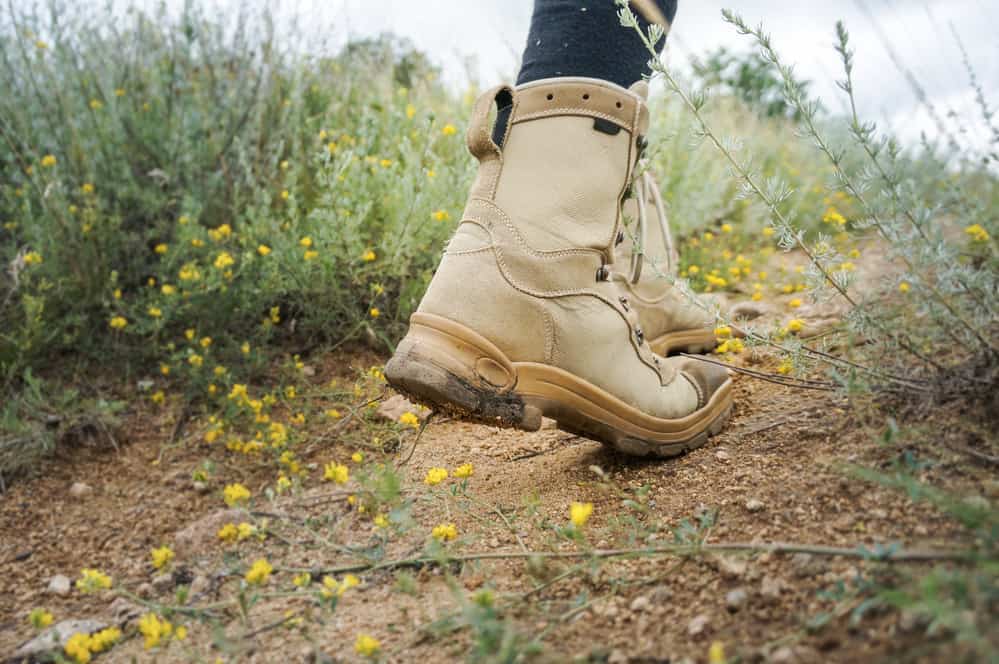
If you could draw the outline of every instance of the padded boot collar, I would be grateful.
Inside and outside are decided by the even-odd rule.
[[[515,90],[516,103],[511,120],[512,124],[540,118],[569,115],[594,117],[611,124],[603,125],[602,131],[613,132],[623,129],[637,135],[645,135],[649,120],[645,96],[647,89],[645,82],[639,82],[629,90],[605,80],[579,77],[560,77],[539,80],[520,85]]]

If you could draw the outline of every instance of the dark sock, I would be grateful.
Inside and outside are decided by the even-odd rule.
[[[535,0],[528,39],[516,85],[546,78],[578,76],[606,80],[627,88],[650,72],[647,65],[651,55],[633,29],[621,27],[617,13],[619,8],[613,0]],[[499,108],[493,131],[493,141],[501,146],[511,109],[507,106]],[[677,0],[649,0],[649,4],[655,4],[671,25],[677,9]],[[650,25],[633,1],[632,8],[644,31]],[[656,46],[660,51],[666,42],[663,38]]]
[[[529,35],[517,81],[517,85],[545,78],[579,76],[606,80],[627,88],[650,72],[647,66],[650,55],[645,45],[632,29],[622,27],[619,22],[617,4],[611,0],[535,0]],[[677,0],[653,0],[669,24],[673,22],[677,7]],[[632,3],[632,9],[645,31],[650,24],[637,8],[638,3]],[[656,45],[660,51],[664,45],[664,38]]]

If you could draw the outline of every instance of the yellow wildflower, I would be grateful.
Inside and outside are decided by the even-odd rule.
[[[82,569],[81,576],[76,582],[76,588],[81,592],[85,593],[109,589],[112,584],[111,578],[107,575],[95,569]]]
[[[975,242],[984,242],[990,239],[990,234],[978,223],[967,226],[963,231]]]
[[[318,252],[314,250],[308,250],[303,253],[303,258],[305,261],[309,261],[313,260],[319,256]]]
[[[188,356],[188,362],[192,367],[200,368],[203,364],[203,357],[200,355],[195,353]]]
[[[356,653],[364,657],[371,657],[378,653],[381,646],[378,640],[366,634],[359,634],[356,640],[354,647]]]
[[[284,200],[288,200],[288,199],[290,195],[288,191],[289,190],[282,190],[280,194],[281,199]]]
[[[447,479],[448,475],[447,469],[438,467],[434,467],[429,469],[424,479],[424,483],[429,486],[436,485]]]
[[[900,292],[904,293],[908,293],[910,289],[910,284],[904,281],[900,283],[898,287]]]
[[[842,226],[846,224],[846,219],[837,211],[835,207],[829,207],[821,220],[826,223],[833,223]]]
[[[473,464],[469,463],[466,463],[461,465],[454,469],[453,474],[454,477],[462,479],[468,478],[472,476],[474,472]]]
[[[420,420],[414,413],[407,411],[400,416],[399,421],[401,424],[413,427],[414,428],[418,428],[420,424]]]
[[[144,649],[149,650],[156,647],[163,641],[169,638],[173,631],[173,627],[171,623],[165,619],[161,619],[155,613],[147,613],[138,620],[138,626],[139,632],[144,636]]]
[[[799,298],[794,298],[788,302],[788,306],[793,309],[799,308],[802,304],[802,300]]]
[[[794,318],[790,320],[784,328],[786,332],[791,333],[795,333],[799,332],[803,329],[804,323],[801,319]]]
[[[88,664],[91,660],[91,639],[88,634],[80,632],[72,635],[64,646],[64,651],[69,658],[78,664]]]
[[[155,246],[154,251],[157,254],[162,255],[167,253],[168,249],[168,245],[164,243],[160,243]]]
[[[54,155],[48,154],[42,158],[40,163],[44,167],[54,167],[57,163],[57,159]]]
[[[231,507],[244,503],[250,499],[251,493],[244,485],[237,483],[225,485],[224,492],[224,502]]]
[[[154,318],[158,318],[162,316],[162,310],[157,307],[149,307],[147,311],[148,315]]]
[[[722,339],[731,337],[732,333],[731,327],[725,325],[717,327],[714,331],[715,338]]]
[[[375,318],[379,317],[380,313],[380,309],[376,307],[372,307],[369,311],[369,315],[373,318]]]
[[[109,326],[113,329],[117,330],[121,330],[125,328],[128,323],[127,319],[121,316],[116,316],[111,318],[109,322]]]
[[[54,617],[52,613],[43,608],[34,608],[29,615],[29,621],[34,628],[40,630],[45,628],[52,624]]]
[[[383,514],[379,514],[374,517],[373,522],[376,527],[383,528],[388,527],[389,523],[388,519]]]
[[[407,104],[405,110],[405,114],[408,119],[412,119],[416,112],[416,108],[411,104]]]
[[[369,249],[362,254],[362,260],[366,262],[370,262],[375,261],[377,257],[374,251]]]
[[[443,209],[440,209],[432,213],[432,217],[437,221],[449,221],[451,217],[447,211]]]
[[[588,503],[572,502],[570,506],[570,520],[574,527],[581,528],[586,524],[593,511],[593,503]]]
[[[305,587],[311,584],[312,579],[311,574],[307,572],[302,573],[297,575],[293,578],[293,584],[297,587]]]
[[[346,484],[349,480],[349,469],[346,465],[330,462],[324,468],[324,480],[331,481],[337,484]]]
[[[262,585],[267,582],[273,570],[273,568],[266,559],[261,558],[255,561],[245,575],[245,578],[248,583],[255,585]]]
[[[224,269],[234,264],[234,260],[232,256],[227,252],[220,252],[216,258],[214,262],[214,266],[218,269]]]
[[[731,233],[733,229],[731,225],[726,223],[721,226],[721,229],[723,233]]]
[[[169,564],[174,559],[175,555],[173,551],[168,546],[165,546],[151,550],[151,556],[153,567],[158,570],[163,568]]]
[[[786,359],[778,366],[777,371],[778,373],[784,375],[791,373],[793,369],[793,363],[790,359]]]
[[[454,523],[448,523],[446,524],[440,524],[432,529],[431,535],[435,539],[442,542],[451,541],[457,538],[458,534],[456,526]]]
[[[458,132],[456,128],[453,124],[447,123],[449,124],[445,124],[441,131],[444,136],[449,136],[453,135]]]
[[[708,664],[725,664],[726,660],[723,643],[719,641],[715,641],[710,644],[708,655]]]

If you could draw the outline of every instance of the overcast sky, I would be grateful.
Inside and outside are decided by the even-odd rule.
[[[856,90],[863,114],[891,127],[904,138],[916,139],[922,129],[935,134],[935,125],[890,57],[884,43],[888,41],[900,60],[919,81],[941,117],[952,111],[962,120],[949,122],[951,131],[958,133],[962,124],[969,144],[983,146],[988,138],[950,25],[959,33],[991,106],[999,106],[999,4],[989,0],[857,0],[792,2],[768,0],[743,0],[736,2],[681,0],[666,56],[670,65],[683,69],[691,56],[722,46],[744,50],[749,43],[720,18],[720,9],[731,6],[753,25],[761,21],[772,34],[776,48],[788,62],[794,62],[800,75],[814,81],[813,91],[822,97],[828,109],[841,109],[834,80],[842,75],[840,65],[833,48],[835,21],[842,18],[850,31],[856,54]],[[457,85],[468,84],[468,63],[482,86],[513,78],[526,38],[533,1],[529,0],[296,0],[284,3],[284,11],[309,17],[313,22],[328,26],[335,41],[387,30],[409,38],[443,68],[447,80]],[[610,0],[580,0],[581,5]]]
[[[749,42],[720,18],[722,7],[734,8],[751,24],[762,22],[772,35],[775,47],[787,62],[794,63],[799,76],[814,81],[812,92],[820,96],[828,110],[842,109],[841,96],[833,82],[843,74],[833,47],[835,20],[842,19],[849,29],[856,54],[855,87],[862,114],[907,140],[917,140],[921,131],[937,136],[935,123],[889,55],[886,42],[903,66],[914,75],[950,131],[968,145],[985,148],[990,135],[981,117],[951,26],[960,35],[991,107],[999,107],[999,4],[993,0],[811,0],[802,1],[749,0],[733,1],[681,0],[665,56],[671,67],[686,70],[690,56],[725,46],[736,50],[749,48]],[[514,79],[527,34],[533,0],[232,0],[200,0],[218,7],[271,6],[280,17],[301,19],[302,24],[323,35],[328,48],[336,49],[349,39],[389,31],[409,39],[443,69],[446,81],[461,89],[473,81],[483,87]],[[116,4],[150,4],[156,0],[110,0]],[[165,0],[171,7],[182,7],[184,0]],[[611,0],[578,0],[582,6]],[[84,0],[96,4],[106,0]]]

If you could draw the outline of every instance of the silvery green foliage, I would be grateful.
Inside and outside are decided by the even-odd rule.
[[[994,178],[957,150],[954,140],[946,141],[950,152],[941,157],[936,147],[924,138],[923,151],[915,159],[892,137],[881,133],[876,123],[858,117],[853,84],[854,56],[844,24],[836,23],[837,49],[845,76],[836,84],[846,95],[847,133],[844,138],[820,126],[820,106],[794,77],[792,67],[781,60],[763,26],[751,27],[735,12],[723,9],[722,16],[740,34],[752,38],[761,55],[781,77],[785,102],[801,116],[798,135],[811,143],[832,167],[831,187],[849,194],[860,206],[861,216],[853,222],[854,228],[880,237],[888,261],[901,268],[901,275],[861,289],[855,283],[851,272],[841,267],[846,260],[822,234],[813,240],[779,207],[793,195],[793,189],[776,176],[761,177],[740,140],[716,135],[702,112],[709,103],[705,90],[687,91],[663,63],[655,58],[649,64],[696,119],[698,135],[712,144],[726,158],[732,175],[738,182],[738,196],[753,196],[767,208],[778,245],[785,250],[800,249],[811,261],[806,275],[812,299],[841,298],[849,305],[845,319],[850,335],[877,341],[863,366],[784,339],[779,346],[785,351],[863,370],[877,383],[899,388],[932,391],[932,381],[898,376],[887,365],[894,362],[925,375],[943,376],[971,355],[992,367],[999,358],[999,348],[992,339],[996,326],[997,263],[992,243],[984,247],[984,254],[969,258],[961,228],[980,223],[993,236],[996,227]],[[993,116],[965,54],[965,62],[982,114],[993,133],[992,147],[999,145],[999,130],[992,123]],[[656,34],[644,33],[624,0],[619,0],[621,25],[637,30],[653,54]],[[913,293],[906,298],[893,297],[903,280]],[[953,173],[943,190],[939,187],[940,173]],[[750,335],[752,340],[774,344],[770,337]],[[968,186],[977,180],[981,192]],[[940,351],[952,351],[945,359]]]

